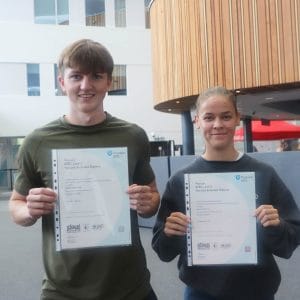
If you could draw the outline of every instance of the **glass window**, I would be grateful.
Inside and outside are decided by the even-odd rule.
[[[146,28],[150,28],[150,14],[149,5],[151,1],[152,0],[144,0],[145,10],[145,26]]]
[[[85,0],[86,16],[86,25],[89,26],[105,26],[105,0]]]
[[[17,156],[18,150],[20,146],[23,141],[24,137],[0,137],[0,196],[2,191],[9,191],[13,189],[13,185],[15,176],[17,171]]]
[[[69,1],[67,0],[57,0],[57,7],[56,5],[57,11],[57,24],[62,25],[68,25],[69,23]]]
[[[69,9],[68,0],[35,0],[34,2],[35,18],[35,23],[40,24],[54,24],[65,25],[69,24]]]
[[[62,90],[58,81],[58,68],[57,64],[54,64],[54,73],[55,79],[54,77],[55,87],[55,95],[58,96],[63,96],[64,94]]]
[[[35,23],[42,24],[54,24],[56,23],[55,16],[55,1],[53,0],[35,0],[34,2],[35,16]]]
[[[39,68],[39,64],[27,64],[27,92],[28,96],[40,96],[40,79]]]
[[[125,0],[115,0],[115,26],[118,27],[126,27],[126,5]]]
[[[126,78],[126,65],[115,65],[114,68],[112,76],[112,84],[110,89],[108,93],[108,95],[127,95]]]

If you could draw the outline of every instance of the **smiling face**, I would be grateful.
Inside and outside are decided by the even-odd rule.
[[[228,95],[217,94],[209,96],[207,99],[202,99],[201,103],[198,105],[198,109],[195,121],[196,125],[201,131],[205,141],[205,145],[206,153],[226,153],[227,157],[231,155],[233,156],[236,152],[234,148],[234,135],[236,126],[240,124],[240,117],[232,100]]]
[[[96,113],[103,113],[103,101],[107,92],[109,89],[111,82],[106,73],[97,72],[93,73],[93,72],[86,74],[79,70],[80,69],[67,68],[64,73],[64,75],[59,77],[59,81],[62,89],[68,97],[70,101],[70,115],[86,114],[90,114],[92,115]]]
[[[60,56],[58,65],[59,69],[59,75],[58,79],[63,92],[68,96],[70,103],[70,110],[69,115],[65,116],[66,120],[72,124],[83,125],[93,125],[102,122],[106,117],[103,106],[103,100],[110,86],[112,78],[112,73],[114,64],[111,56],[107,49],[100,43],[87,39],[83,39],[74,42],[65,48],[62,52]]]

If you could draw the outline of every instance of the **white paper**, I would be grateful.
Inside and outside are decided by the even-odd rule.
[[[129,197],[126,191],[128,187],[128,169],[127,148],[81,148],[79,149],[52,149],[53,176],[53,186],[58,195],[57,204],[55,210],[55,219],[56,247],[57,251],[68,249],[107,246],[127,245],[131,244],[131,230]]]
[[[257,243],[256,220],[254,213],[256,205],[255,186],[255,173],[251,172],[229,173],[213,173],[185,174],[185,186],[186,210],[191,219],[191,226],[188,230],[187,237],[188,265],[242,264],[257,264]]]

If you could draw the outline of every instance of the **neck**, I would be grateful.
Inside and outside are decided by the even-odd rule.
[[[234,148],[226,151],[222,150],[223,151],[213,150],[208,151],[206,150],[202,155],[202,156],[205,160],[222,161],[234,161],[238,158],[239,154],[239,152],[235,149]]]
[[[64,116],[65,120],[69,123],[73,125],[87,126],[91,126],[102,123],[106,118],[106,115],[104,111],[101,112],[93,114],[87,113],[89,114],[80,113],[82,114],[74,114],[70,113],[70,114]]]

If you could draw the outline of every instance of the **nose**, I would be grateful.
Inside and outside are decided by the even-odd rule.
[[[221,119],[222,118],[215,118],[213,126],[215,128],[219,128],[223,127],[223,123]]]
[[[80,87],[82,90],[86,90],[90,88],[91,86],[91,80],[89,76],[88,75],[84,75],[82,78],[81,82]]]

